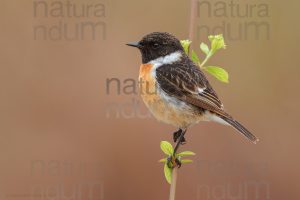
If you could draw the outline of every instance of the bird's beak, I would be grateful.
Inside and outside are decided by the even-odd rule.
[[[126,45],[138,48],[139,48],[142,46],[138,43],[140,42],[134,42],[130,43],[126,44]]]

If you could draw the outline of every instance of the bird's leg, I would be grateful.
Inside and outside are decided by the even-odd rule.
[[[179,138],[181,135],[183,131],[184,130],[180,129],[179,130],[173,133],[173,139],[175,143],[176,143]],[[182,145],[186,143],[186,139],[183,137],[181,141],[181,143]]]
[[[168,156],[167,163],[168,167],[171,168],[177,167],[180,168],[182,163],[180,161],[176,156],[176,153],[180,145],[182,145],[186,143],[186,141],[184,137],[185,133],[186,133],[186,129],[179,129],[179,130],[173,133],[173,139],[176,144],[176,145],[174,149],[173,156],[172,154],[169,158]]]
[[[185,140],[184,136],[186,132],[186,128],[185,130],[180,129],[182,130],[179,139],[178,137],[178,141],[174,149],[174,151],[173,155],[175,155],[180,145],[182,144],[184,138],[184,140]]]
[[[181,167],[181,163],[179,159],[176,157],[176,153],[180,145],[184,144],[185,143],[185,139],[184,136],[186,132],[186,128],[185,130],[179,129],[178,131],[174,133],[174,139],[175,143],[177,140],[177,143],[174,149],[173,156],[172,155],[169,159],[168,157],[168,165],[169,167],[172,163],[172,166],[176,166],[180,168]],[[176,141],[175,138],[175,133],[176,135],[180,134],[180,136],[177,136]]]

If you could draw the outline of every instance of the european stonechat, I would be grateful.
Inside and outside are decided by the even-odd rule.
[[[219,98],[202,71],[186,54],[179,40],[171,34],[163,32],[154,32],[143,37],[140,42],[126,44],[135,47],[140,50],[142,57],[142,62],[139,73],[139,80],[146,84],[141,84],[141,95],[144,102],[156,119],[163,122],[173,125],[179,129],[173,136],[174,141],[181,144],[185,142],[184,135],[188,127],[202,121],[212,121],[231,126],[237,130],[251,141],[255,143],[259,140],[242,125],[231,116],[225,112],[223,105]]]

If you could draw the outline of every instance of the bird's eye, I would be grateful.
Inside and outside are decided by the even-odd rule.
[[[155,49],[159,47],[159,44],[158,43],[154,43],[153,46],[154,50]]]

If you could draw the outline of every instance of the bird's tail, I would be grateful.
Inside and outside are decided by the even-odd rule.
[[[244,126],[234,119],[229,115],[225,114],[227,115],[220,115],[219,117],[225,121],[230,125],[241,133],[247,138],[252,141],[252,142],[256,144],[259,140],[259,139],[244,127]]]

